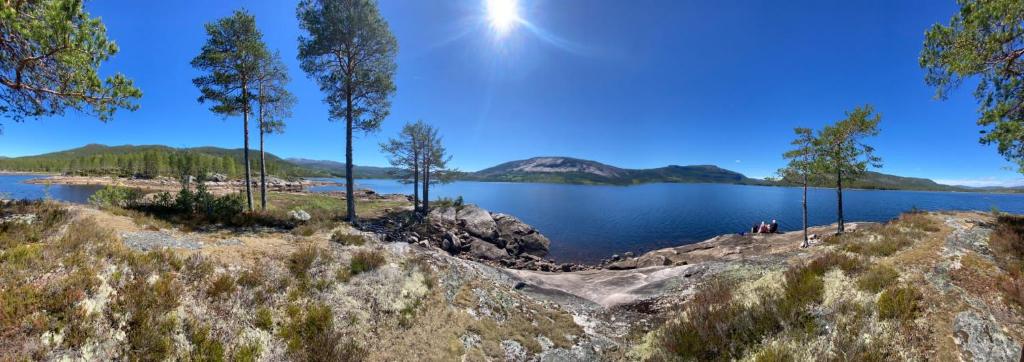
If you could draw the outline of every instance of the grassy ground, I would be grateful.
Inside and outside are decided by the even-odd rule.
[[[828,238],[823,246],[785,268],[751,272],[739,270],[719,276],[705,283],[685,305],[662,327],[646,336],[632,354],[640,359],[665,360],[733,360],[778,361],[816,360],[829,361],[875,361],[917,359],[947,360],[958,356],[950,325],[953,313],[949,310],[962,307],[959,297],[937,291],[924,277],[934,270],[949,230],[936,214],[908,213],[893,222]],[[1004,281],[1009,300],[1017,290]],[[992,270],[973,265],[959,270]],[[1009,258],[1008,264],[1015,265],[1020,259]],[[964,263],[978,260],[965,258]],[[1017,235],[1008,229],[1006,235]],[[990,285],[1001,279],[986,282]]]
[[[37,218],[33,224],[0,223],[0,360],[127,360],[250,361],[263,360],[330,361],[441,360],[504,358],[506,340],[514,341],[532,354],[542,350],[541,340],[566,348],[583,333],[567,312],[511,292],[511,287],[480,279],[478,272],[467,272],[462,264],[391,251],[375,240],[354,235],[344,237],[345,245],[327,242],[327,236],[291,238],[293,252],[252,265],[225,264],[206,255],[206,248],[193,252],[156,251],[145,253],[128,249],[118,240],[117,233],[94,220],[100,212],[79,207],[68,210],[63,204],[27,202],[0,205],[0,214],[35,214]],[[312,205],[305,199],[289,198],[299,205]]]

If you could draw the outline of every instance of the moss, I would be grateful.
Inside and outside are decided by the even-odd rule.
[[[895,283],[899,278],[899,274],[895,269],[883,264],[876,264],[857,280],[857,285],[859,289],[872,293],[877,293]]]
[[[905,286],[901,287],[891,287],[884,290],[880,295],[877,302],[877,306],[880,318],[887,319],[895,319],[903,321],[909,321],[915,318],[919,308],[918,303],[921,298],[920,294],[917,290],[910,286]]]

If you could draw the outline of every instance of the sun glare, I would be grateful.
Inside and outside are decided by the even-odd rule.
[[[488,18],[492,28],[499,34],[505,34],[515,26],[520,20],[518,12],[518,5],[516,0],[486,0],[486,7]]]

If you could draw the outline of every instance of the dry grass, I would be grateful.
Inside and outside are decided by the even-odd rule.
[[[905,286],[901,287],[890,287],[883,291],[878,298],[877,305],[880,317],[886,319],[895,319],[903,321],[909,321],[914,319],[919,309],[919,302],[922,297],[916,289],[910,286]]]
[[[302,361],[361,361],[365,355],[363,349],[334,327],[334,313],[328,305],[310,305],[304,308],[296,307],[289,309],[289,320],[281,329],[279,336],[285,341],[289,355],[295,360]]]
[[[372,249],[370,250],[360,250],[353,253],[349,269],[352,275],[356,275],[373,270],[385,264],[386,260],[385,253],[379,250]]]
[[[857,280],[857,286],[862,290],[874,293],[878,293],[898,281],[899,277],[899,273],[895,269],[883,264],[876,264]]]
[[[1007,272],[1007,276],[1001,278],[998,285],[1008,300],[1020,306],[1024,306],[1024,217],[1003,215],[997,218],[997,226],[990,236],[990,246],[994,252],[998,265]]]

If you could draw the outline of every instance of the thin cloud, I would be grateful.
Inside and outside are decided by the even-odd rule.
[[[1024,178],[1012,179],[999,179],[992,177],[987,178],[971,179],[940,179],[934,180],[938,183],[948,185],[974,187],[1013,187],[1024,186]]]

